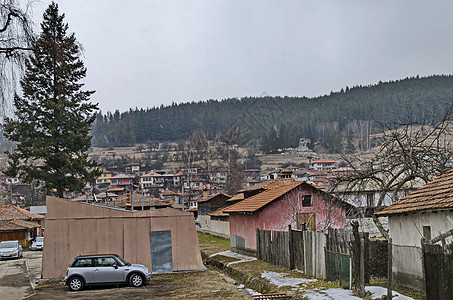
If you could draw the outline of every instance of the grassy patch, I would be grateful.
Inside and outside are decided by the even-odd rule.
[[[152,299],[250,299],[250,298],[237,289],[233,284],[227,282],[218,272],[210,270],[200,272],[181,272],[165,274],[154,274],[152,280],[159,282],[159,285],[171,285],[172,288],[171,293]]]
[[[206,234],[198,232],[198,236],[200,248],[200,250],[204,252],[208,255],[210,255],[224,251],[230,250],[230,241],[227,239],[216,237]]]
[[[239,259],[231,257],[229,257],[221,255],[217,255],[216,254],[215,259],[223,264],[225,264],[225,265],[231,262],[239,261]]]

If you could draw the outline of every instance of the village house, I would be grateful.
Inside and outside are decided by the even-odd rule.
[[[282,178],[270,182],[267,186],[261,183],[261,192],[258,193],[224,209],[223,212],[229,214],[231,248],[236,251],[244,252],[253,254],[256,250],[256,229],[286,231],[289,224],[295,228],[314,230],[324,230],[330,227],[343,229],[346,225],[346,214],[350,206],[316,187],[305,182],[292,181],[290,171],[286,174],[282,172]]]
[[[96,183],[99,187],[104,186],[106,187],[110,185],[110,180],[114,175],[114,173],[108,170],[104,169],[101,175],[96,179]]]
[[[260,170],[258,169],[245,169],[243,170],[244,178],[251,178],[258,181],[260,178]]]
[[[32,239],[38,236],[42,236],[43,231],[38,229],[45,225],[44,224],[45,215],[33,214],[26,210],[10,204],[0,205],[0,241],[11,240],[19,240],[23,248],[28,248],[31,244]]]
[[[326,170],[326,169],[330,170],[335,168],[336,161],[324,158],[310,162],[309,165],[309,169],[314,170]]]
[[[405,197],[379,212],[375,213],[377,217],[388,216],[389,234],[392,239],[392,267],[393,279],[395,283],[408,286],[422,290],[424,289],[423,274],[421,255],[421,239],[428,241],[439,235],[453,229],[453,169],[445,174],[428,183]],[[452,243],[453,240],[451,236],[446,239],[446,243]]]
[[[223,220],[219,221],[217,217],[219,217],[221,213],[221,210],[215,214],[214,219],[211,214],[216,211],[229,205],[227,201],[232,196],[222,193],[218,193],[213,195],[209,195],[198,200],[197,199],[198,209],[198,220],[200,224],[200,229],[207,232],[212,234],[216,234],[224,236],[229,236],[229,223]]]
[[[140,173],[140,165],[141,164],[132,162],[133,163],[126,164],[125,167],[125,174],[130,175],[138,176]]]
[[[123,174],[119,174],[110,178],[110,188],[123,188],[127,191],[132,191],[134,188],[134,176]]]

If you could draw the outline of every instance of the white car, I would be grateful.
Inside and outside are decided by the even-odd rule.
[[[22,247],[19,241],[15,240],[16,241],[4,241],[0,242],[0,259],[7,258],[18,258],[22,257]]]
[[[31,250],[35,251],[36,250],[43,250],[44,237],[38,237],[32,242],[31,249]]]

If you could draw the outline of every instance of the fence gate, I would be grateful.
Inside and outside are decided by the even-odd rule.
[[[325,251],[326,265],[327,281],[339,281],[340,285],[344,288],[350,288],[350,282],[351,262],[350,255],[336,252],[332,251],[326,249]]]
[[[453,244],[451,244],[444,246],[433,244],[423,244],[423,258],[426,287],[426,295],[427,299],[453,299]]]

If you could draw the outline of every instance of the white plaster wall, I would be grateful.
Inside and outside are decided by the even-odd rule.
[[[218,234],[222,236],[228,236],[230,235],[230,231],[229,222],[225,221],[211,220],[211,217],[208,215],[199,215],[198,218],[201,226],[200,229],[204,231],[210,232]]]
[[[230,232],[229,221],[223,221],[215,220],[211,220],[211,231],[216,233],[228,236],[230,235]]]
[[[423,281],[421,239],[423,235],[423,226],[431,226],[431,239],[453,228],[453,212],[445,212],[429,213],[419,213],[404,215],[390,216],[389,219],[390,236],[392,240],[393,247],[392,251],[393,261],[393,266],[392,270],[396,281],[402,284],[410,285],[414,287],[423,289]],[[451,237],[447,239],[447,243],[452,243]]]
[[[201,229],[206,230],[211,230],[211,219],[209,215],[198,215],[198,217],[201,227]]]
[[[393,243],[399,245],[414,246],[421,247],[421,240],[423,233],[423,226],[431,226],[431,238],[435,237],[453,228],[453,212],[443,211],[444,212],[430,213],[419,213],[406,215],[394,216],[389,217],[389,222],[390,234],[393,240]],[[452,236],[447,239],[448,244],[452,242]]]

